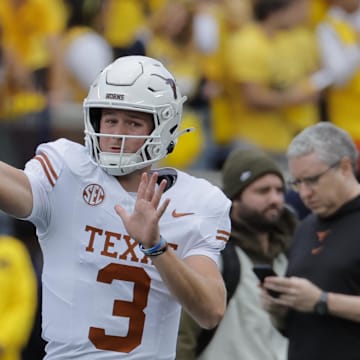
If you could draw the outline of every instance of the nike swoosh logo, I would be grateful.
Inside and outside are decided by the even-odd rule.
[[[180,217],[192,215],[194,215],[194,213],[192,212],[187,212],[183,213],[179,212],[176,212],[175,208],[172,212],[172,216],[175,218]]]

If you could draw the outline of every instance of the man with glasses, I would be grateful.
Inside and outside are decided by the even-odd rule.
[[[299,194],[303,202],[313,212],[299,226],[295,233],[289,255],[289,263],[286,277],[268,277],[264,284],[265,288],[279,291],[282,295],[276,299],[271,297],[263,290],[264,307],[281,321],[284,333],[289,337],[289,360],[347,359],[359,359],[360,335],[360,186],[356,178],[358,155],[355,145],[348,133],[328,122],[323,122],[307,128],[295,137],[289,147],[287,154],[292,186]]]

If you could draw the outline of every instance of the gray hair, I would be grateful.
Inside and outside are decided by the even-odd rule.
[[[352,164],[354,173],[357,173],[358,163],[358,151],[349,133],[329,122],[320,122],[312,126],[307,127],[303,131],[296,135],[290,144],[287,151],[287,158],[290,159],[296,157],[307,155],[311,153],[316,153],[321,160],[330,166],[340,162],[345,157],[349,158]]]

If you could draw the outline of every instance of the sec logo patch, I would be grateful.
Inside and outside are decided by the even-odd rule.
[[[96,184],[88,184],[83,191],[83,196],[84,200],[87,204],[91,206],[95,206],[101,204],[105,198],[105,194],[104,190],[100,185]]]

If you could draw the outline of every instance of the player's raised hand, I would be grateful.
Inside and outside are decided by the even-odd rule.
[[[165,211],[171,199],[165,199],[160,205],[160,201],[166,186],[166,180],[161,181],[161,182],[157,188],[156,187],[158,176],[156,172],[151,175],[145,172],[142,175],[137,194],[134,210],[132,214],[128,214],[124,208],[120,205],[115,205],[115,210],[122,220],[130,236],[141,244],[146,248],[154,246],[160,240],[159,220]]]

